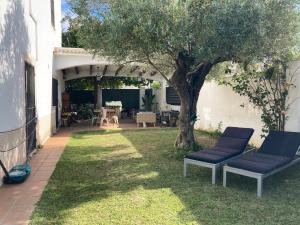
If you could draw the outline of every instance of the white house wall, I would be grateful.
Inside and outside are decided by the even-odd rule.
[[[55,12],[56,24],[54,30],[51,24],[51,13],[50,0],[0,0],[0,102],[0,150],[5,150],[13,147],[12,151],[5,153],[0,153],[0,157],[4,164],[9,168],[17,163],[25,160],[26,154],[25,143],[21,144],[25,137],[25,89],[24,76],[25,61],[33,65],[35,69],[36,106],[38,121],[37,133],[38,143],[42,143],[46,140],[50,133],[50,119],[52,99],[52,79],[53,48],[61,46],[61,36],[60,17],[61,11],[60,4],[60,0],[55,0]],[[0,180],[3,174],[2,171],[0,171]]]
[[[20,74],[24,74],[24,56],[29,50],[29,39],[26,27],[27,27],[24,9],[24,6],[21,1],[5,1],[1,0],[0,9],[0,64],[1,62],[0,71],[0,130],[1,132],[18,128],[24,123],[25,116],[24,109],[25,105],[24,98],[24,76],[20,76]]]
[[[61,12],[60,1],[54,1],[55,3],[54,10],[55,8],[55,18],[56,22],[54,28],[51,23],[51,15],[50,0],[48,1],[32,0],[32,12],[36,19],[37,17],[37,30],[38,28],[37,37],[37,61],[35,69],[36,75],[36,102],[38,121],[38,135],[37,133],[38,142],[42,144],[49,136],[51,133],[51,119],[52,97],[52,73],[53,53],[54,47],[61,46],[61,27],[60,18]]]

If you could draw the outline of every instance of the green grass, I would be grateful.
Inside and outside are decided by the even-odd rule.
[[[300,220],[300,176],[299,172],[300,166],[295,166],[266,180],[264,198],[256,199],[256,182],[252,179],[229,174],[228,188],[223,188],[220,183],[215,186],[211,185],[211,174],[209,169],[190,166],[188,178],[183,178],[183,162],[176,157],[171,157],[173,153],[173,142],[176,136],[176,129],[150,130],[105,131],[78,133],[73,135],[33,214],[31,225],[56,224],[82,224],[86,225],[101,224],[124,225],[149,224],[202,224],[221,225],[246,224],[271,224],[298,225]],[[212,146],[215,137],[205,133],[197,132],[198,139],[204,147]]]

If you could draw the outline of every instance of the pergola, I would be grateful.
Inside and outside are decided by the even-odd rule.
[[[65,88],[65,81],[87,77],[101,77],[105,76],[110,77],[133,77],[151,80],[160,81],[162,89],[166,87],[166,82],[159,72],[142,64],[132,63],[117,63],[105,57],[96,56],[82,48],[55,48],[54,52],[53,67],[53,77],[60,81],[61,87],[61,92],[64,92]],[[97,104],[102,106],[102,92],[100,87],[98,85],[97,96]],[[159,96],[156,96],[157,100],[163,105],[165,101],[165,95],[164,91],[160,91]],[[143,96],[145,92],[145,88],[140,88],[140,96]]]
[[[131,63],[124,64],[116,63],[104,57],[95,56],[87,51],[81,48],[55,48],[54,53],[54,59],[53,70],[57,74],[62,76],[64,81],[86,77],[97,76],[109,76],[114,77],[118,76],[131,77],[140,77],[145,79],[161,81],[163,80],[162,78],[156,70],[150,69],[145,66],[141,64]]]

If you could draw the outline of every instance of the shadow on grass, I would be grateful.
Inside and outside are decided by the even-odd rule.
[[[118,224],[256,224],[298,224],[300,217],[298,206],[300,199],[300,177],[299,172],[300,166],[296,166],[266,180],[265,187],[266,191],[263,199],[259,200],[255,198],[256,184],[255,180],[234,175],[229,175],[228,188],[224,188],[220,185],[212,186],[210,182],[210,170],[197,167],[189,167],[189,178],[182,177],[183,168],[182,161],[168,156],[173,149],[172,144],[176,135],[176,130],[148,130],[107,131],[85,132],[74,134],[69,145],[66,149],[34,213],[32,224],[88,224]]]

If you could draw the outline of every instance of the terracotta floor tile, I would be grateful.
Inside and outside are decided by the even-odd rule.
[[[58,161],[54,162],[48,162],[46,161],[41,164],[42,168],[44,166],[55,166],[57,162]]]
[[[32,210],[27,210],[29,209],[22,211],[15,211],[8,213],[6,217],[2,223],[1,225],[24,225],[29,223],[29,220],[31,216],[32,212]]]
[[[37,170],[40,171],[54,171],[56,167],[56,165],[52,165],[54,166],[42,166]]]
[[[32,177],[31,182],[47,181],[48,181],[50,177],[50,175],[48,176],[36,176]]]
[[[39,200],[41,196],[41,191],[39,191],[39,195],[30,195],[24,196],[17,201],[13,208],[16,211],[20,211],[20,212],[25,210],[29,210],[33,211],[35,205]]]
[[[45,166],[42,171],[41,169],[37,171],[35,175],[49,175],[50,173],[50,176],[53,172],[55,167],[53,166]]]

